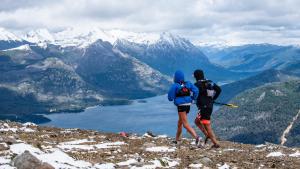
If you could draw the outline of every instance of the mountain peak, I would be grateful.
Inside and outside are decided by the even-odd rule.
[[[119,30],[110,30],[112,31],[108,31],[111,35],[115,37],[116,41],[118,39],[126,39],[127,41],[142,44],[152,44],[157,42],[159,38],[159,35],[155,33],[138,33],[129,31]]]
[[[0,27],[0,40],[9,41],[21,41],[21,39],[19,38],[14,34],[10,32],[4,28]]]
[[[188,40],[177,35],[173,34],[169,32],[164,32],[160,34],[160,38],[159,38],[158,42],[165,43],[169,44],[174,47],[175,46],[179,46],[185,48],[194,47],[194,45]]]
[[[35,43],[48,42],[54,42],[54,38],[50,32],[46,29],[36,29],[38,30],[33,30],[27,33],[23,38],[25,40],[29,42]]]

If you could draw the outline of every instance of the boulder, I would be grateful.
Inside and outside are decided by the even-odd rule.
[[[2,137],[0,141],[5,143],[9,145],[11,145],[17,143],[17,139],[16,141],[15,137],[11,136],[5,136],[3,137]]]
[[[14,166],[18,169],[54,169],[54,167],[47,163],[45,163],[41,161],[34,156],[28,151],[26,150],[25,152],[15,157],[12,162]]]
[[[0,151],[8,150],[9,148],[9,146],[5,143],[0,143]]]
[[[200,159],[195,161],[195,163],[201,163],[205,165],[209,165],[213,164],[213,162],[210,158],[206,157],[204,157]]]

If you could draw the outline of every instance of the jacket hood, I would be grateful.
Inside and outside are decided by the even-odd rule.
[[[179,83],[184,82],[184,73],[182,71],[178,70],[177,70],[174,75],[174,81],[175,83]]]

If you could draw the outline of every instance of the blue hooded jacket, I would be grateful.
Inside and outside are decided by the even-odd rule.
[[[196,100],[199,92],[197,87],[192,84],[191,82],[187,81],[186,82],[184,80],[184,73],[181,71],[179,70],[175,72],[174,78],[174,82],[169,90],[168,95],[168,100],[170,101],[174,101],[174,104],[177,106],[183,104],[192,103],[192,100]],[[184,82],[186,87],[193,93],[192,96],[175,97],[178,91],[181,87],[181,83]]]

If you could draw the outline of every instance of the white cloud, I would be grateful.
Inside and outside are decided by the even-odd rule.
[[[142,32],[157,32],[168,31],[176,33],[193,40],[198,40],[206,42],[219,41],[225,41],[232,44],[245,43],[296,43],[300,44],[299,40],[300,22],[300,13],[298,8],[300,7],[300,1],[296,0],[288,0],[284,1],[278,0],[190,0],[162,0],[158,1],[148,0],[63,0],[46,0],[42,1],[36,0],[2,0],[0,8],[0,26],[11,29],[20,30],[25,30],[45,27],[52,30],[58,30],[67,27],[80,27],[84,26],[88,27],[97,26],[106,29],[121,29]]]

